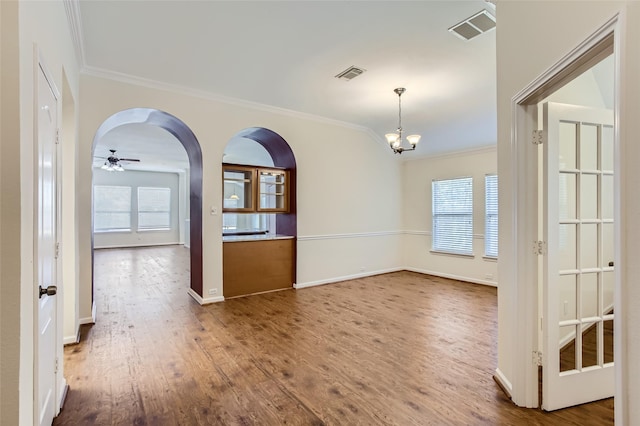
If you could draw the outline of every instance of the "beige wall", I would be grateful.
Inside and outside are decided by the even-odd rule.
[[[19,416],[19,409],[20,326],[20,227],[20,191],[15,182],[19,180],[20,168],[20,161],[16,161],[20,155],[19,110],[18,69],[18,3],[0,2],[0,79],[0,384],[0,424],[17,424]]]
[[[633,2],[598,1],[582,2],[577,6],[576,2],[499,1],[497,5],[498,137],[498,172],[501,184],[499,204],[501,217],[511,218],[514,214],[513,182],[519,172],[513,162],[511,141],[512,98],[546,70],[552,66],[617,13],[622,13],[620,33],[621,46],[620,111],[620,178],[622,195],[621,227],[622,231],[620,272],[622,276],[622,286],[619,296],[621,310],[618,314],[619,364],[617,370],[616,416],[618,424],[640,424],[640,407],[636,403],[640,398],[640,369],[636,361],[640,356],[640,310],[631,308],[640,302],[640,288],[634,284],[640,276],[640,266],[632,254],[640,252],[640,219],[637,214],[640,209],[640,194],[636,191],[640,180],[633,164],[640,156],[640,148],[634,141],[640,132],[638,113],[640,109],[640,83],[638,76],[640,57],[637,42],[640,38],[640,4]],[[499,289],[499,369],[506,378],[517,383],[517,369],[531,360],[514,359],[518,337],[516,307],[513,302],[518,297],[515,293],[516,260],[513,256],[514,248],[510,238],[512,221],[500,221],[500,247],[499,274],[501,278]],[[514,389],[516,394],[522,393],[520,389]]]
[[[119,111],[135,107],[155,108],[176,116],[193,131],[201,146],[203,161],[203,292],[206,297],[213,288],[222,295],[222,215],[210,216],[210,206],[220,209],[222,202],[221,161],[226,144],[239,131],[249,127],[261,126],[272,130],[288,141],[296,158],[298,191],[298,263],[297,284],[301,286],[313,285],[396,268],[400,265],[400,251],[397,246],[401,229],[400,216],[401,206],[400,175],[401,165],[386,146],[364,129],[323,119],[317,119],[294,113],[285,113],[262,106],[226,103],[218,100],[176,91],[147,87],[86,75],[82,79],[80,135],[80,180],[82,184],[78,191],[80,233],[81,273],[80,315],[84,318],[91,315],[90,275],[91,145],[96,131],[104,120]],[[349,255],[345,255],[344,246],[349,246]]]
[[[3,2],[1,4],[2,34],[2,138],[1,165],[2,189],[1,193],[2,295],[0,299],[0,309],[2,313],[2,361],[1,368],[2,388],[0,396],[0,424],[33,424],[33,386],[34,338],[33,325],[35,293],[33,266],[34,148],[34,84],[37,67],[34,51],[34,44],[38,48],[57,89],[62,94],[64,73],[67,78],[70,93],[77,98],[78,84],[78,70],[63,3],[59,1],[41,2],[26,1]],[[62,103],[58,111],[62,115]]]
[[[485,210],[485,175],[497,172],[496,149],[492,148],[417,159],[411,159],[405,162],[403,170],[403,227],[405,231],[402,242],[403,266],[415,271],[489,285],[497,286],[497,261],[484,258]],[[474,213],[473,226],[473,258],[468,257],[431,253],[432,243],[432,180],[457,178],[458,177],[473,177],[473,209]]]

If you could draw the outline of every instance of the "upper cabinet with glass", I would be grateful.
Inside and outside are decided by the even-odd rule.
[[[288,203],[287,190],[288,186],[287,177],[287,172],[283,170],[258,169],[259,186],[258,211],[283,212],[288,211]]]
[[[255,211],[254,194],[255,168],[240,166],[224,166],[223,171],[223,211],[234,212],[251,212]]]
[[[224,164],[223,169],[224,200],[223,212],[261,212],[284,213],[289,212],[288,193],[288,174],[287,170],[258,167],[231,165]]]

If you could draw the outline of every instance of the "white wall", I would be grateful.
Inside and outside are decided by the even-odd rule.
[[[580,3],[578,8],[576,2],[499,1],[497,6],[498,138],[498,172],[501,184],[499,201],[501,218],[510,218],[500,222],[500,251],[499,268],[500,282],[498,295],[499,337],[498,371],[513,385],[514,400],[523,399],[523,393],[520,372],[530,361],[530,354],[522,354],[521,358],[514,358],[522,342],[517,332],[518,322],[516,312],[524,307],[515,305],[518,274],[511,235],[516,198],[513,186],[519,171],[513,161],[514,155],[511,134],[512,107],[511,100],[514,96],[617,13],[622,13],[620,38],[621,74],[618,81],[620,97],[619,101],[620,145],[618,153],[622,162],[619,171],[622,205],[620,226],[622,238],[619,269],[623,284],[617,295],[619,303],[616,337],[620,351],[616,354],[617,370],[616,399],[616,422],[620,424],[640,424],[640,406],[636,403],[640,398],[640,367],[637,362],[640,357],[640,310],[636,309],[640,299],[640,287],[635,284],[640,276],[640,264],[634,260],[640,250],[640,195],[637,190],[640,184],[636,163],[640,155],[640,145],[634,142],[640,132],[640,81],[637,76],[640,65],[640,52],[637,48],[637,42],[640,38],[640,4],[635,2],[596,1]]]
[[[69,92],[74,98],[78,98],[78,69],[67,23],[64,6],[61,1],[33,2],[27,1],[3,2],[1,3],[2,35],[2,188],[1,192],[2,208],[1,225],[2,239],[2,296],[0,300],[2,323],[2,348],[0,410],[0,423],[10,425],[33,424],[34,338],[33,320],[35,300],[33,243],[34,231],[34,83],[38,64],[34,57],[34,44],[38,47],[56,86],[63,95],[63,72],[67,79]],[[62,103],[58,112],[62,116]]]
[[[116,112],[133,107],[156,108],[174,115],[191,128],[201,145],[203,160],[203,293],[208,295],[211,288],[222,294],[222,215],[210,215],[210,206],[216,206],[221,212],[222,200],[221,164],[226,143],[239,131],[249,127],[265,127],[279,134],[289,143],[295,155],[297,166],[297,205],[298,230],[297,285],[304,286],[365,274],[396,269],[400,266],[400,213],[401,209],[400,176],[401,165],[384,143],[375,139],[364,129],[324,119],[319,119],[300,114],[277,111],[264,106],[222,103],[214,98],[126,83],[83,74],[82,81],[81,102],[84,106],[81,112],[80,130],[82,143],[80,147],[81,176],[91,176],[91,141],[102,122]],[[91,303],[90,281],[91,275],[90,247],[91,227],[88,213],[91,208],[91,189],[88,180],[78,192],[79,207],[81,263],[82,267],[81,316],[90,315]],[[351,255],[344,256],[344,246],[349,246]]]
[[[472,282],[497,286],[497,261],[484,257],[485,201],[485,175],[497,173],[496,148],[492,148],[419,159],[408,160],[404,162],[402,187],[403,195],[403,227],[405,231],[402,240],[403,264],[407,269],[430,274]],[[430,252],[432,245],[432,180],[449,179],[460,177],[473,177],[473,209],[474,213],[473,226],[473,257],[465,257]]]
[[[185,196],[180,192],[179,175],[175,173],[128,170],[121,172],[109,172],[94,167],[93,172],[93,185],[131,186],[132,202],[132,213],[131,218],[132,230],[120,232],[94,232],[94,248],[130,247],[175,244],[180,244],[180,224],[184,222],[185,218],[180,216],[180,205],[179,200]],[[137,230],[137,195],[138,187],[162,187],[171,189],[171,222],[169,230]]]

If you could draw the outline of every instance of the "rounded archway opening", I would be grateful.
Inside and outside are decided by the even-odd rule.
[[[93,140],[92,151],[92,158],[99,143],[107,134],[125,126],[140,124],[168,132],[181,144],[187,154],[189,170],[188,174],[189,212],[189,229],[184,230],[188,234],[190,257],[190,289],[201,296],[203,292],[202,265],[202,155],[199,142],[189,127],[177,117],[159,110],[146,108],[132,108],[115,113],[104,121],[97,130]],[[91,248],[92,252],[92,282],[93,280],[93,269],[94,233],[92,228]]]

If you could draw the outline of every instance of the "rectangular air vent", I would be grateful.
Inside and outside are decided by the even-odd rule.
[[[360,75],[366,71],[365,69],[360,68],[353,66],[351,66],[334,77],[348,81]]]
[[[450,32],[467,41],[479,35],[492,29],[496,26],[495,18],[484,9],[461,22],[448,29]]]

